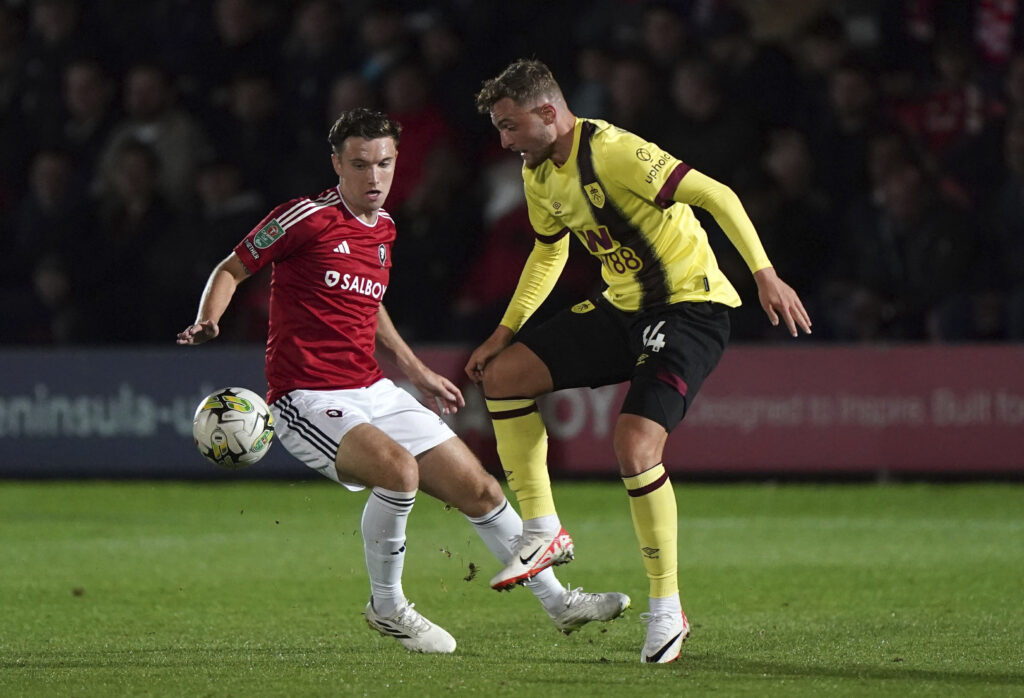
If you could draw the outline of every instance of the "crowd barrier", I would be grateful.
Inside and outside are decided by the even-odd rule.
[[[1024,475],[1024,346],[969,346],[827,347],[801,343],[795,348],[732,346],[701,391],[683,424],[668,439],[664,462],[671,473],[699,477],[897,474],[951,476]],[[201,458],[191,441],[191,418],[200,398],[217,387],[233,385],[265,390],[261,347],[204,346],[199,348],[58,350],[52,349],[0,351],[0,477],[306,478],[312,475],[277,444],[263,461],[245,471],[224,472]],[[615,476],[611,436],[626,386],[561,391],[540,401],[549,432],[549,459],[554,476]],[[448,420],[490,469],[498,469],[492,432],[480,392],[462,373],[469,349],[423,347],[417,351],[430,366],[460,383],[468,405]]]

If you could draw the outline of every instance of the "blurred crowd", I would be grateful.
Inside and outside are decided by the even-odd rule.
[[[384,110],[404,126],[396,179],[386,206],[400,228],[387,307],[407,339],[420,342],[471,342],[483,339],[499,320],[532,244],[517,157],[500,151],[497,134],[472,102],[481,82],[518,57],[536,57],[551,65],[576,115],[601,118],[641,135],[737,191],[781,275],[799,291],[813,318],[816,340],[837,342],[1024,341],[1024,0],[708,0],[485,3],[467,0],[388,2],[361,0],[0,0],[0,214],[6,223],[6,261],[0,283],[2,344],[168,344],[192,318],[209,271],[275,204],[333,185],[326,134],[339,112],[362,104]],[[703,219],[721,262],[746,303],[734,316],[734,341],[780,341],[763,318],[749,272],[706,214]],[[268,280],[264,274],[242,286],[222,329],[228,341],[264,341]],[[547,308],[578,301],[599,289],[598,266],[577,248]]]

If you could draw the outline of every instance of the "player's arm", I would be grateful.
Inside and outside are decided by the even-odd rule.
[[[791,335],[797,337],[799,326],[806,334],[811,334],[811,321],[796,292],[778,276],[771,264],[753,225],[733,189],[691,168],[681,178],[672,198],[678,202],[697,206],[706,210],[711,214],[741,255],[753,275],[758,288],[759,300],[773,326],[777,326],[781,316]]]
[[[379,307],[377,318],[376,345],[378,351],[395,364],[412,383],[425,395],[439,401],[442,414],[455,413],[466,404],[462,393],[451,381],[433,371],[422,362],[399,334],[382,303]]]
[[[195,322],[177,335],[177,345],[197,345],[219,336],[219,320],[228,307],[238,285],[250,276],[249,272],[236,254],[233,252],[216,266],[211,273],[201,297],[199,308]]]
[[[514,294],[498,327],[487,340],[472,353],[465,368],[466,372],[473,381],[478,383],[482,380],[484,369],[489,362],[510,344],[515,334],[549,295],[566,264],[569,252],[569,237],[566,230],[553,238],[539,236],[525,264]]]

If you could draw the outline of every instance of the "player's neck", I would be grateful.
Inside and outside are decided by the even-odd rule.
[[[340,187],[338,187],[338,193],[343,205],[351,215],[359,220],[367,226],[372,226],[376,225],[378,218],[378,214],[379,208],[371,209],[361,209],[350,204],[341,193]]]
[[[567,113],[558,121],[558,133],[550,158],[556,167],[561,167],[567,162],[572,153],[575,137],[575,133],[576,117],[571,113]]]

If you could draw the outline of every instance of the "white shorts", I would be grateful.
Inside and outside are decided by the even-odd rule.
[[[275,437],[295,457],[314,470],[354,491],[365,489],[362,485],[344,482],[339,477],[335,463],[336,456],[341,439],[356,425],[367,423],[379,429],[416,457],[456,435],[442,419],[388,379],[382,379],[368,387],[342,390],[293,390],[269,405],[275,421]]]

